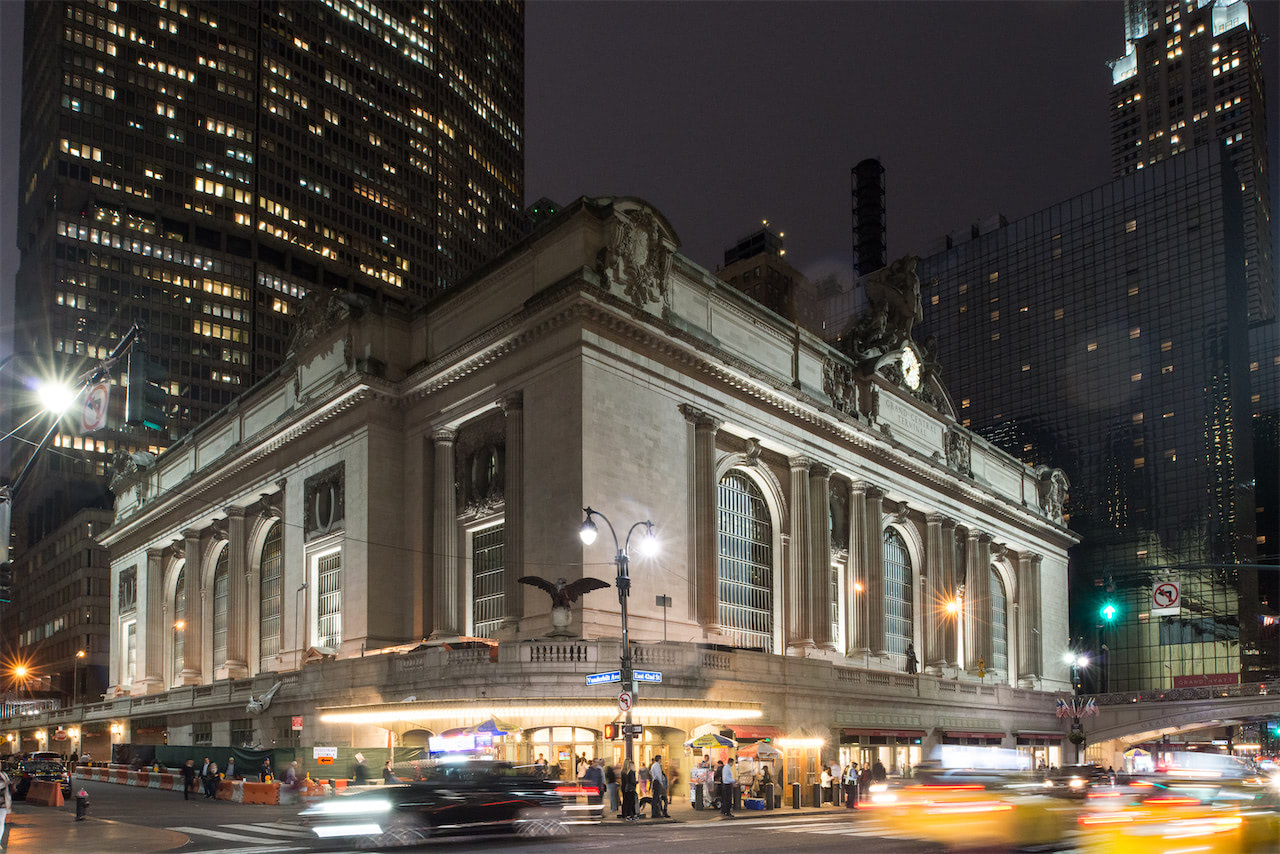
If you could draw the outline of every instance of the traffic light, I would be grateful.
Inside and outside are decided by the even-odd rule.
[[[617,722],[605,724],[604,734],[605,740],[616,740],[623,737],[623,725]]]
[[[12,587],[14,579],[14,575],[12,563],[8,562],[0,563],[0,603],[6,604],[12,602]]]
[[[1100,615],[1103,620],[1108,623],[1114,622],[1119,615],[1119,609],[1115,602],[1111,600],[1107,600],[1102,605],[1100,609]]]
[[[125,424],[147,427],[156,430],[163,430],[167,419],[164,411],[166,392],[158,383],[164,379],[164,370],[149,361],[145,345],[138,341],[131,348],[128,356]]]

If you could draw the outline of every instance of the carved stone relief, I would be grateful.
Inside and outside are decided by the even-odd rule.
[[[971,459],[972,447],[972,438],[958,428],[953,427],[948,429],[945,439],[945,446],[946,462],[949,467],[961,474],[967,476],[972,475]]]
[[[341,462],[304,480],[304,539],[308,540],[341,530],[345,521],[345,462]]]
[[[615,209],[607,244],[600,252],[597,261],[597,272],[605,286],[611,290],[620,285],[626,297],[638,307],[644,308],[651,303],[660,301],[669,308],[670,298],[667,279],[671,268],[673,249],[665,239],[662,227],[652,212],[642,207],[625,212]]]

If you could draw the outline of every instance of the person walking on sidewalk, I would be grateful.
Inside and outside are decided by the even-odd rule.
[[[622,793],[622,819],[626,821],[636,821],[637,784],[637,780],[634,763],[630,760],[626,760],[622,767],[621,789]]]
[[[208,771],[204,779],[205,793],[206,799],[212,799],[216,797],[219,785],[220,777],[217,764],[211,762],[208,766]]]
[[[722,775],[722,812],[725,817],[732,817],[733,800],[734,796],[735,778],[732,760],[728,763],[724,764]]]
[[[10,790],[11,780],[5,772],[0,771],[0,786],[4,789],[0,797],[0,849],[7,848],[6,834],[8,834],[7,817],[12,807],[12,796]]]
[[[666,800],[665,801],[667,779],[662,767],[662,759],[660,755],[655,755],[649,770],[651,807],[651,818],[667,817]]]
[[[610,811],[616,815],[619,811],[620,805],[618,778],[617,771],[611,763],[604,768],[604,778],[609,797]]]
[[[194,766],[194,760],[189,758],[181,768],[181,772],[183,780],[183,788],[184,800],[189,800],[190,792],[195,789],[196,770]]]

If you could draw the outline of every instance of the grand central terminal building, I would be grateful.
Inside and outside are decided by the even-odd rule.
[[[835,347],[756,303],[680,255],[677,235],[661,213],[636,198],[582,198],[460,286],[423,307],[333,293],[307,296],[285,366],[160,456],[118,454],[115,522],[100,539],[112,554],[111,692],[100,702],[35,718],[18,736],[26,745],[37,728],[74,725],[111,742],[288,746],[405,747],[492,719],[502,722],[493,750],[512,761],[619,755],[621,743],[604,740],[604,725],[620,719],[618,683],[587,685],[587,675],[619,669],[623,614],[615,584],[620,550],[628,557],[627,621],[636,667],[662,675],[638,688],[633,715],[645,727],[638,753],[691,761],[682,742],[710,730],[781,745],[793,774],[822,761],[882,759],[892,770],[916,764],[937,744],[1000,745],[1056,765],[1069,758],[1055,695],[1070,689],[1062,658],[1067,638],[1067,549],[1076,541],[1063,522],[1066,479],[1058,470],[1031,469],[961,427],[929,353],[909,336],[920,298],[912,258],[897,262],[868,284],[869,310]],[[661,548],[647,558],[635,546],[650,521]],[[587,506],[601,533],[592,546],[578,539]],[[574,597],[562,590],[585,577],[609,585]],[[545,579],[553,595],[521,578]]]

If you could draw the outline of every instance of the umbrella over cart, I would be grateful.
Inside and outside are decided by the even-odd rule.
[[[708,733],[690,740],[684,743],[684,747],[695,748],[736,748],[738,742],[716,733]]]
[[[781,758],[782,752],[771,744],[764,742],[759,742],[740,747],[737,752],[738,759],[755,759],[763,761],[775,760]]]

